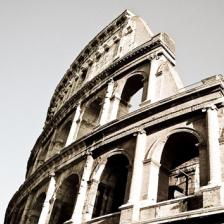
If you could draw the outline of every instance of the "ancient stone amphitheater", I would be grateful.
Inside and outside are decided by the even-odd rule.
[[[69,68],[56,88],[50,103],[44,128],[31,153],[27,167],[26,179],[9,203],[5,218],[5,224],[77,224],[86,223],[90,224],[171,223],[223,223],[224,217],[223,183],[224,179],[224,149],[223,145],[224,139],[223,128],[224,124],[223,77],[218,75],[203,80],[191,86],[183,87],[175,68],[175,42],[165,33],[153,34],[143,20],[129,11],[125,11],[100,32],[83,50]]]

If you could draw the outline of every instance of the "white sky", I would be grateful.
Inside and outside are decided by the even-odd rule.
[[[211,75],[219,74],[224,72],[223,54],[224,50],[223,38],[224,34],[224,1],[220,0],[156,0],[96,0],[92,1],[82,0],[40,0],[36,1],[32,0],[0,0],[0,109],[0,136],[1,141],[0,174],[0,222],[3,222],[5,210],[9,200],[23,182],[26,170],[26,164],[31,150],[42,129],[48,106],[55,87],[78,54],[93,37],[110,22],[127,8],[144,19],[155,34],[159,32],[167,32],[176,42],[177,56],[177,68],[181,77],[186,85],[196,82]]]

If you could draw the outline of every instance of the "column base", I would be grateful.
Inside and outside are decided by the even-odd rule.
[[[128,224],[132,223],[133,209],[133,204],[129,203],[125,204],[119,207],[119,208],[121,211],[120,220],[120,224]]]
[[[202,193],[203,197],[203,206],[204,208],[220,206],[221,205],[223,205],[223,196],[222,191],[223,193],[223,187],[219,186],[215,186],[211,184],[212,185],[208,185],[201,188],[200,191]]]

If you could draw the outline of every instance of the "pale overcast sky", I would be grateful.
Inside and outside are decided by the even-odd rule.
[[[177,69],[186,86],[212,75],[224,73],[223,53],[224,49],[224,1],[220,0],[120,0],[67,0],[63,1],[55,0],[19,0],[0,0],[0,103],[1,107],[0,126],[1,139],[0,176],[1,183],[0,188],[0,222],[3,221],[6,207],[11,197],[23,182],[26,170],[26,164],[31,150],[42,129],[50,99],[56,86],[77,55],[94,36],[109,23],[127,8],[144,19],[155,34],[159,32],[167,32],[176,42],[176,49]]]

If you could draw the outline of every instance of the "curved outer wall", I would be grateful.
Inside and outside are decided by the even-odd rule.
[[[222,190],[223,173],[222,156],[223,98],[223,76],[215,76],[200,82],[191,87],[183,88],[181,81],[175,69],[175,50],[174,41],[165,33],[153,34],[143,20],[129,11],[125,11],[94,38],[84,49],[72,64],[57,87],[51,100],[44,128],[31,153],[27,167],[26,180],[12,198],[6,211],[5,224],[80,223],[154,223],[181,222],[188,217],[188,223],[210,223],[214,219],[218,224],[222,217]]]

